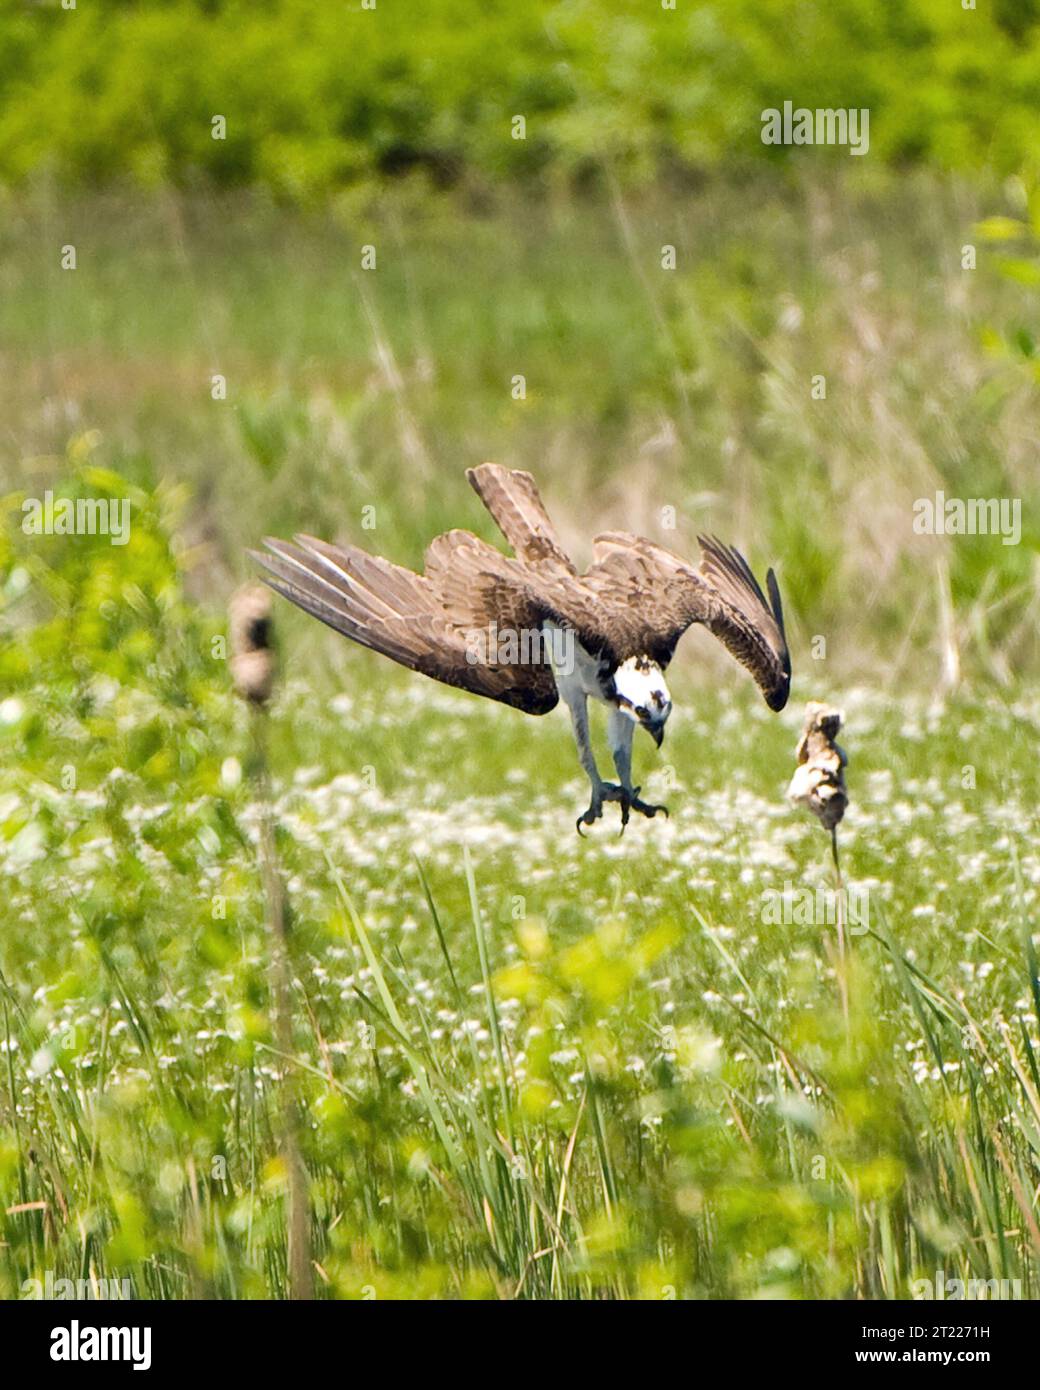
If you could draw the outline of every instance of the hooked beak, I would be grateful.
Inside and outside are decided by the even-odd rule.
[[[664,720],[657,723],[645,722],[643,726],[653,739],[658,749],[660,748],[663,742],[664,734]]]

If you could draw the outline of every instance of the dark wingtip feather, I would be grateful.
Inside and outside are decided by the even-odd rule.
[[[717,536],[698,535],[698,542],[706,559],[716,564],[722,572],[761,602],[762,608],[767,609],[766,599],[757,580],[746,559],[738,549],[723,542]]]
[[[790,682],[789,677],[783,684],[766,696],[766,701],[770,709],[775,712],[781,712],[788,702],[790,690]]]
[[[781,634],[786,637],[781,596],[773,568],[768,568],[766,579],[771,608]]]
[[[769,707],[778,713],[787,703],[790,691],[791,663],[786,639],[781,598],[774,571],[769,568],[766,578],[767,598],[743,555],[735,547],[724,544],[715,537],[701,535],[698,539],[704,557],[701,568],[709,583],[715,585],[735,603],[764,636],[772,651],[775,663],[771,671],[761,673],[758,678]],[[775,629],[772,637],[767,636],[770,627]]]

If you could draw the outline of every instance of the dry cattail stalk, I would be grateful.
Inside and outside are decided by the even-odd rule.
[[[849,800],[843,778],[848,756],[834,740],[844,719],[841,712],[821,702],[810,702],[806,708],[805,726],[796,751],[798,765],[788,790],[788,797],[793,803],[807,806],[820,820],[826,829],[833,832],[844,815]]]
[[[271,953],[269,968],[272,989],[274,1038],[284,1065],[293,1061],[293,1025],[288,916],[285,890],[278,857],[267,758],[267,703],[274,687],[275,659],[272,644],[271,593],[264,585],[250,584],[236,591],[229,606],[229,621],[232,679],[238,695],[250,702],[255,756],[251,775],[255,781],[260,817],[259,859],[266,903]],[[288,1177],[288,1269],[290,1298],[307,1300],[313,1297],[309,1225],[310,1217],[307,1170],[302,1155],[296,1078],[290,1068],[280,1079],[279,1089],[279,1139]]]
[[[788,790],[788,798],[795,804],[807,806],[831,834],[831,849],[837,888],[837,915],[839,963],[837,973],[843,1013],[848,1027],[849,1015],[848,984],[846,970],[845,897],[837,843],[837,827],[844,815],[849,800],[843,774],[848,761],[845,751],[834,741],[843,721],[843,713],[825,703],[813,701],[807,704],[804,729],[796,751],[797,767]]]
[[[239,589],[232,598],[229,609],[230,623],[231,673],[235,688],[242,697],[259,706],[266,704],[272,692],[275,672],[275,660],[271,640],[271,592],[260,584],[250,584]]]

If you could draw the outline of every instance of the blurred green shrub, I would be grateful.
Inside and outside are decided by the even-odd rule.
[[[57,3],[0,0],[0,178],[14,181],[42,168],[83,181],[126,177],[147,184],[207,177],[224,184],[264,184],[281,196],[306,202],[342,185],[423,169],[436,184],[508,180],[538,173],[578,182],[609,158],[634,182],[682,169],[703,172],[789,159],[790,151],[761,144],[761,111],[790,99],[797,105],[871,108],[871,153],[887,163],[922,162],[946,168],[1015,170],[1032,157],[1040,127],[1036,97],[1040,76],[1037,6],[1031,0],[967,10],[948,0],[814,0],[793,8],[786,0],[733,0],[662,7],[658,0],[534,0],[522,6],[499,0],[460,0],[423,6],[315,6],[307,0],[155,0],[63,10]],[[526,117],[525,139],[514,138],[515,115]],[[213,139],[216,115],[226,118],[225,138]],[[846,150],[827,150],[817,156],[847,161]]]
[[[976,234],[991,251],[990,264],[1003,278],[1033,289],[1040,285],[1040,185],[1033,179],[1015,177],[1007,181],[1006,193],[1016,215],[993,215],[976,224]],[[1034,322],[1018,321],[1002,329],[989,327],[983,335],[984,345],[993,356],[1019,368],[1024,367],[1031,378],[1040,382],[1040,352]]]

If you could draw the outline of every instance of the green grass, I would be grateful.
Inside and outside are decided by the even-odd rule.
[[[272,1039],[251,740],[205,626],[182,604],[167,543],[169,505],[146,496],[118,566],[104,539],[28,552],[48,572],[58,606],[19,647],[5,647],[0,842],[8,922],[0,948],[4,1074],[0,1084],[0,1289],[14,1298],[30,1278],[129,1278],[140,1297],[285,1295],[285,1170],[279,1148],[279,1089],[291,1069],[300,1102],[318,1290],[334,1297],[907,1297],[917,1277],[1016,1279],[1034,1297],[1040,1273],[1036,1202],[1040,1125],[1035,943],[1037,770],[1020,752],[1040,723],[1035,696],[892,699],[863,689],[846,691],[852,806],[840,833],[846,876],[869,891],[870,933],[852,938],[849,1027],[839,1006],[833,927],[763,919],[764,892],[831,881],[826,835],[784,802],[800,710],[772,717],[736,671],[715,696],[687,689],[660,756],[645,739],[636,764],[649,794],[670,801],[672,819],[632,824],[623,840],[609,820],[580,842],[572,825],[586,798],[562,715],[538,721],[390,673],[361,654],[330,644],[335,683],[292,671],[304,620],[279,608],[289,674],[269,718],[274,806],[292,914],[293,1056],[279,1056]],[[9,560],[8,593],[25,560]]]
[[[334,1297],[906,1297],[920,1277],[1020,1280],[1023,1297],[1040,1292],[1036,771],[1035,382],[1028,362],[986,354],[1034,314],[1030,287],[959,267],[959,247],[1002,199],[940,184],[761,186],[626,204],[551,202],[473,213],[410,194],[312,220],[241,202],[11,201],[0,240],[6,478],[0,546],[0,1294],[16,1299],[31,1278],[129,1278],[138,1296],[284,1297],[287,1292],[284,1097],[298,1100],[317,1290]],[[220,650],[223,602],[259,535],[302,526],[414,562],[440,526],[487,528],[461,469],[488,456],[535,470],[569,541],[624,525],[694,553],[696,530],[712,528],[778,568],[789,612],[796,676],[791,708],[776,718],[705,634],[688,637],[669,680],[678,705],[663,748],[637,747],[636,775],[673,817],[574,834],[587,797],[563,714],[536,721],[403,675],[278,604],[284,673],[270,718],[270,775],[292,926],[293,1055],[274,1044],[254,747]],[[840,833],[844,873],[869,894],[870,932],[852,938],[845,1022],[832,926],[767,919],[766,893],[831,882],[828,837],[784,800],[804,701],[816,696],[845,705],[852,805]],[[1022,496],[1024,544],[913,537],[909,503],[941,487],[953,495]],[[47,489],[131,498],[130,543],[22,536],[21,500]],[[947,600],[965,684],[940,696],[939,613]],[[357,248],[375,241],[381,268],[364,279]],[[680,249],[674,275],[656,269],[664,241]],[[78,270],[60,272],[56,247],[77,244]],[[828,374],[827,401],[809,400],[810,375]],[[227,402],[208,394],[215,371],[228,376]],[[511,400],[514,373],[528,376],[528,399]]]

